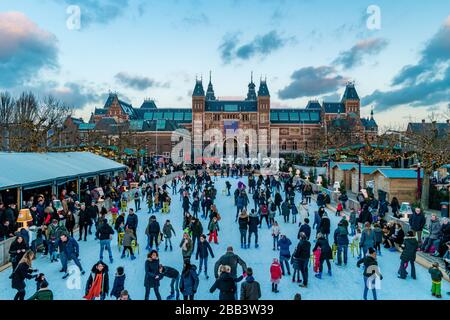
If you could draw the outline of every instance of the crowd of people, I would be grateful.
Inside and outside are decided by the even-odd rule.
[[[68,264],[71,260],[84,275],[85,271],[81,263],[79,242],[93,235],[100,245],[99,261],[92,266],[85,289],[84,299],[105,299],[109,296],[122,300],[130,300],[126,285],[126,275],[123,267],[117,268],[110,288],[109,267],[104,258],[106,250],[111,265],[114,261],[110,244],[116,233],[122,250],[121,259],[136,260],[135,251],[139,250],[138,235],[145,231],[147,256],[144,268],[145,301],[149,299],[152,291],[158,300],[162,299],[159,288],[164,278],[170,279],[170,294],[166,299],[194,300],[203,274],[209,280],[209,261],[217,256],[213,246],[221,241],[221,222],[223,214],[235,216],[235,228],[239,229],[241,249],[259,248],[258,236],[262,228],[269,230],[276,255],[269,269],[273,294],[280,291],[280,279],[287,275],[300,288],[309,288],[309,266],[312,261],[315,278],[332,277],[332,262],[341,267],[347,267],[349,250],[358,257],[357,267],[363,266],[364,289],[363,298],[367,299],[369,290],[373,291],[373,298],[377,300],[376,283],[383,278],[377,266],[383,248],[400,251],[398,277],[404,279],[408,276],[407,268],[411,267],[411,278],[416,277],[414,264],[417,250],[421,250],[444,258],[448,270],[450,246],[450,227],[446,218],[440,220],[434,214],[427,227],[428,235],[421,237],[427,222],[419,207],[409,220],[410,230],[406,233],[400,223],[386,220],[386,214],[372,198],[361,201],[361,211],[352,210],[346,215],[346,200],[342,197],[335,213],[339,221],[334,231],[326,207],[330,200],[326,193],[318,193],[317,200],[318,211],[309,213],[308,206],[312,200],[313,191],[310,185],[287,174],[267,176],[257,175],[244,166],[226,166],[207,171],[195,169],[193,174],[182,173],[169,181],[158,184],[159,175],[148,169],[141,172],[130,171],[124,178],[117,177],[102,187],[90,186],[81,203],[76,193],[64,191],[47,199],[41,194],[27,201],[34,220],[16,232],[17,209],[13,203],[6,208],[0,204],[1,235],[5,238],[16,237],[10,248],[12,268],[12,288],[18,291],[14,299],[21,300],[25,298],[26,280],[36,279],[37,291],[30,299],[45,300],[54,299],[45,275],[32,268],[33,258],[42,250],[42,254],[49,257],[49,263],[60,262],[64,280],[68,275]],[[229,246],[224,254],[217,258],[212,271],[215,280],[209,292],[219,291],[219,300],[258,300],[263,296],[259,282],[255,280],[252,268]],[[179,250],[183,266],[182,271],[163,263],[159,253],[163,245],[165,251]],[[169,219],[163,217],[170,212],[171,202],[179,197],[182,212],[175,212],[183,221],[181,230],[176,230]],[[435,264],[429,271],[432,279],[433,295],[441,298],[440,288],[443,274]],[[227,196],[236,209],[220,213],[216,205],[217,196]],[[290,239],[282,232],[278,217],[285,223],[298,226],[297,239]],[[149,217],[146,226],[142,228],[137,214],[143,202],[147,204]],[[215,183],[219,176],[226,178],[239,177],[235,186],[227,179],[225,189],[218,192]],[[183,237],[178,245],[171,241],[179,232]],[[54,200],[59,200],[63,206],[56,206]],[[78,228],[78,239],[73,238]],[[301,201],[296,203],[298,193]],[[130,209],[129,202],[135,203]],[[327,271],[324,275],[324,263]]]

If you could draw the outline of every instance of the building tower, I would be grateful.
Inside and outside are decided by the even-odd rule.
[[[258,137],[263,139],[258,140],[258,152],[262,152],[265,157],[263,150],[266,150],[268,156],[270,153],[270,145],[271,141],[270,132],[270,94],[268,88],[266,79],[261,78],[259,87],[258,92],[257,102],[258,122]],[[267,143],[264,143],[264,139],[263,136],[266,132],[267,139]]]
[[[204,120],[205,104],[205,99],[206,99],[202,81],[196,78],[196,83],[193,91],[192,98],[192,133],[193,153],[193,157],[194,164],[201,164],[202,159],[203,141]]]
[[[354,82],[348,82],[341,102],[344,104],[345,108],[345,113],[349,114],[350,113],[354,113],[359,119],[360,117],[360,99],[355,88],[355,86]]]

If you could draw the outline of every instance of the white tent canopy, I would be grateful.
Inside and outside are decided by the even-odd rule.
[[[87,152],[51,153],[10,153],[0,152],[0,189],[39,184],[71,178],[84,177],[118,171],[125,170],[126,166],[112,160]]]

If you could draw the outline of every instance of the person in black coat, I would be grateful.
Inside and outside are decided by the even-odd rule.
[[[328,214],[324,213],[319,225],[318,230],[319,234],[320,232],[327,240],[330,233],[330,226],[331,228],[330,220],[327,215]]]
[[[217,288],[220,292],[219,296],[219,300],[224,301],[231,301],[236,300],[237,287],[236,283],[240,282],[243,278],[243,276],[237,277],[237,278],[231,275],[231,267],[227,265],[222,265],[220,269],[220,274],[218,278],[210,289],[210,293],[214,293]]]
[[[300,233],[300,241],[293,253],[292,258],[292,262],[294,266],[294,271],[292,280],[295,281],[297,274],[297,282],[300,283],[300,277],[299,272],[301,272],[303,280],[302,284],[299,286],[306,288],[308,284],[308,266],[311,254],[311,243],[309,242],[305,233]]]
[[[209,254],[212,258],[214,258],[214,254],[208,241],[206,241],[206,235],[202,234],[199,240],[196,255],[196,259],[197,261],[199,257],[200,258],[199,271],[199,275],[202,271],[202,267],[204,266],[204,270],[206,278],[206,279],[210,279],[207,273],[207,266],[208,258]]]
[[[417,207],[416,209],[415,207],[415,212],[410,216],[409,221],[410,228],[417,236],[417,238],[420,245],[422,242],[422,232],[424,227],[426,223],[426,218],[419,207]]]
[[[104,300],[108,294],[109,290],[109,278],[108,271],[109,269],[107,265],[101,261],[100,261],[93,265],[91,272],[86,284],[85,294],[85,298],[89,300],[95,300],[95,298],[99,296],[100,300]],[[101,282],[99,292],[96,291],[97,288],[95,286],[98,276],[101,276]]]
[[[91,204],[87,209],[88,216],[90,217],[91,221],[90,225],[89,226],[89,234],[92,234],[91,227],[92,229],[92,224],[93,224],[97,225],[97,221],[99,213],[99,211],[98,207],[95,203],[95,200],[91,200],[90,204]]]
[[[79,236],[78,241],[81,241],[83,237],[83,231],[84,233],[84,241],[88,241],[87,240],[88,227],[92,224],[92,220],[89,215],[83,202],[80,206],[80,210],[78,214],[79,216]]]
[[[9,251],[10,259],[10,260],[12,264],[12,270],[14,271],[22,257],[24,256],[25,252],[29,249],[28,245],[22,236],[18,235],[15,240],[11,243]]]
[[[321,250],[320,258],[319,271],[315,276],[316,277],[320,279],[322,278],[323,266],[324,261],[326,261],[328,270],[328,274],[331,276],[332,274],[330,261],[328,260],[332,260],[332,251],[327,239],[320,233],[318,233],[317,237],[317,241],[315,247],[313,248],[313,252],[318,248],[322,249]]]
[[[129,214],[127,217],[125,225],[125,230],[127,227],[132,230],[135,237],[137,237],[137,233],[136,232],[138,225],[138,216],[135,214],[133,209],[131,207],[129,210]]]
[[[12,288],[18,290],[13,300],[24,300],[25,294],[26,294],[25,287],[26,289],[25,279],[29,280],[37,277],[37,274],[32,275],[33,272],[37,272],[39,270],[32,270],[32,261],[34,258],[34,253],[32,250],[28,250],[23,256],[20,260],[17,265],[13,270],[12,279]]]
[[[175,290],[176,292],[176,300],[179,300],[179,296],[180,292],[179,289],[180,275],[179,271],[174,268],[167,266],[160,265],[160,269],[159,270],[162,275],[167,278],[171,279],[170,288],[171,288],[171,292],[169,296],[165,299],[169,300],[173,299],[175,296]]]
[[[400,267],[398,273],[400,279],[406,279],[407,274],[406,267],[408,263],[411,267],[411,277],[416,280],[415,262],[417,249],[419,248],[419,244],[414,235],[414,231],[408,231],[407,235],[404,239],[403,243],[401,246],[403,250],[400,257]]]
[[[258,231],[259,219],[254,209],[251,209],[251,213],[249,217],[248,228],[248,235],[247,248],[250,248],[251,240],[251,235],[254,234],[255,236],[255,248],[257,248],[259,247],[258,242]]]
[[[156,219],[156,216],[152,215],[149,219],[149,221],[148,225],[146,229],[146,233],[148,241],[147,244],[147,250],[152,250],[153,248],[153,244],[155,244],[157,252],[159,250],[158,239],[159,236],[161,232],[161,229],[159,224]]]
[[[145,290],[145,300],[149,300],[150,290],[152,287],[158,300],[162,300],[159,291],[160,281],[163,276],[160,272],[159,263],[159,258],[158,254],[156,250],[152,250],[148,255],[145,264],[145,278],[144,282]]]
[[[376,250],[373,248],[369,248],[368,255],[357,261],[357,267],[359,268],[361,264],[364,264],[364,270],[363,274],[365,287],[363,296],[364,300],[367,300],[367,296],[369,288],[369,286],[372,291],[374,300],[377,300],[376,288],[377,280],[382,280],[383,278],[378,267],[377,256]]]
[[[311,232],[311,227],[309,225],[310,220],[307,218],[305,218],[304,221],[304,223],[300,225],[300,226],[297,238],[300,239],[300,236],[302,232],[306,235],[307,240],[311,239],[310,238]]]
[[[372,223],[372,215],[369,210],[369,208],[367,204],[365,204],[364,203],[363,208],[359,216],[358,221],[360,223],[363,225],[367,222]]]
[[[240,235],[241,248],[244,248],[244,250],[247,246],[247,234],[249,222],[249,217],[245,209],[240,213],[238,220]]]

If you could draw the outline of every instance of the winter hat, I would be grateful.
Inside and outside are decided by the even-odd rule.
[[[119,266],[117,269],[117,274],[119,275],[123,275],[124,273],[124,267]]]
[[[373,248],[371,246],[368,250],[369,254],[371,255],[375,253],[377,251]]]
[[[43,288],[48,288],[48,284],[49,285],[47,281],[45,280],[43,280],[40,285],[41,290]]]

